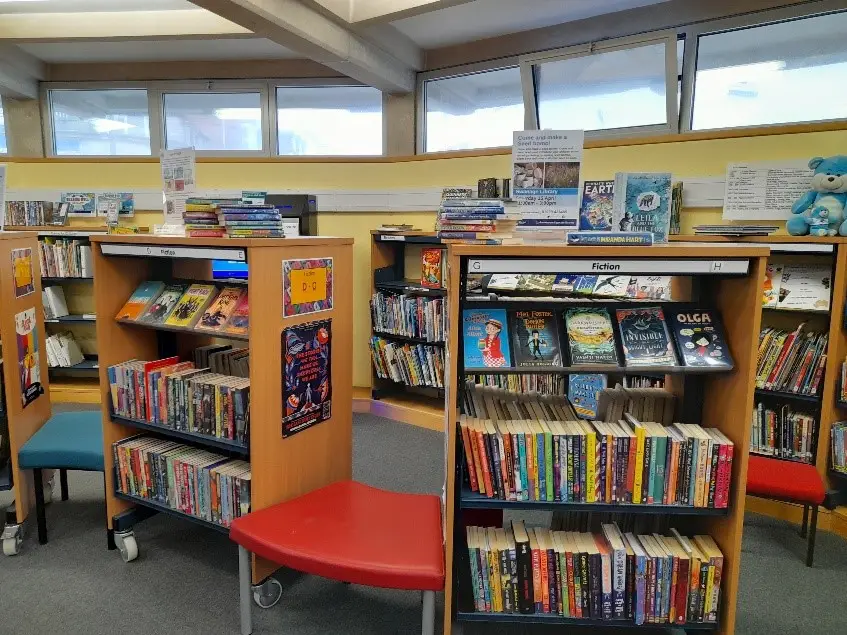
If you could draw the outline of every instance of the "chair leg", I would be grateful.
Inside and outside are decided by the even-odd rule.
[[[45,503],[44,496],[44,485],[42,479],[42,469],[33,469],[35,488],[35,497],[36,507],[37,527],[39,544],[46,544],[48,541],[47,536]]]
[[[67,473],[67,469],[60,469],[60,479],[61,501],[67,501],[69,497],[68,488]]]
[[[812,509],[810,525],[808,535],[806,566],[811,567],[813,566],[814,552],[816,533],[816,529],[818,512],[818,505],[813,505]]]
[[[241,635],[250,635],[252,631],[251,606],[252,600],[252,580],[250,552],[244,547],[239,545],[239,583],[240,605],[240,621]]]
[[[809,511],[809,506],[804,504],[803,509],[803,513],[802,522],[800,530],[800,534],[799,534],[801,538],[806,538],[807,536],[808,519]]]
[[[431,591],[422,591],[422,635],[434,635],[435,631],[435,592],[430,590]]]

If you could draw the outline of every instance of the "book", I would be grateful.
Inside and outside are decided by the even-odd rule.
[[[580,418],[592,420],[598,418],[598,403],[599,393],[607,387],[607,376],[603,374],[570,374],[568,378],[568,396],[576,413]]]
[[[409,386],[417,386],[435,388],[444,388],[445,359],[443,347],[423,344],[411,344],[393,341],[374,335],[370,341],[370,349],[373,366],[378,377]]]
[[[516,311],[510,315],[511,321],[512,349],[516,367],[549,366],[562,366],[561,353],[559,345],[559,327],[553,311],[540,310],[538,311]]]
[[[223,332],[232,335],[247,335],[249,328],[249,306],[248,291],[246,288],[238,301],[229,319],[223,328]]]
[[[42,298],[45,315],[45,319],[54,319],[69,315],[66,299],[62,287],[56,286],[47,286],[42,291]]]
[[[581,231],[577,232],[569,232],[566,239],[568,245],[584,245],[588,246],[607,245],[632,246],[652,246],[654,242],[654,234],[650,232],[635,232],[599,231]]]
[[[565,313],[565,328],[568,340],[571,366],[577,366],[583,364],[607,364],[613,366],[618,366],[618,360],[611,317],[606,309],[585,307],[567,309]]]
[[[760,333],[757,357],[756,388],[760,389],[808,395],[817,395],[821,386],[827,358],[828,334],[808,330],[805,323],[801,323],[794,331],[786,331],[766,326]]]
[[[156,299],[138,319],[139,322],[154,324],[163,324],[173,310],[179,300],[187,289],[187,285],[181,284],[168,284]]]
[[[615,181],[584,181],[580,206],[578,227],[580,231],[608,231],[612,230],[614,193]]]
[[[762,307],[776,307],[778,303],[782,277],[783,265],[769,262],[766,267],[762,303]]]
[[[621,172],[616,174],[614,188],[614,208],[613,229],[622,232],[649,232],[653,234],[655,243],[666,243],[670,227],[672,178],[670,173],[629,173]]]
[[[831,279],[832,272],[830,266],[805,264],[807,265],[784,265],[782,271],[778,293],[777,308],[795,310],[812,310],[829,311],[830,307]]]
[[[444,342],[446,338],[446,299],[377,292],[372,295],[370,303],[371,319],[374,332],[381,334],[389,334],[435,342]]]
[[[223,287],[204,313],[194,328],[198,330],[217,331],[221,331],[234,312],[243,293],[246,293],[246,288],[230,286],[228,287]]]
[[[597,279],[592,295],[596,297],[617,297],[622,298],[631,297],[635,297],[636,291],[637,278],[626,275],[599,275]]]
[[[446,261],[444,258],[444,250],[440,248],[423,248],[421,251],[421,285],[428,288],[441,288],[445,287],[445,271]]]
[[[635,299],[643,299],[664,300],[668,301],[672,300],[671,285],[672,276],[667,276],[642,275],[637,277],[635,286],[636,290]]]
[[[814,450],[818,424],[816,417],[811,413],[798,412],[788,405],[779,406],[757,402],[753,408],[751,422],[750,453],[789,459],[814,464],[815,460]]]
[[[698,367],[718,367],[730,369],[734,366],[727,344],[719,316],[714,310],[696,309],[670,310],[668,316],[682,362],[685,366]]]
[[[664,316],[664,312],[661,307],[617,309],[616,313],[623,351],[625,364],[629,366],[645,365],[650,366],[676,366],[677,362],[671,339]]]
[[[145,281],[140,284],[116,315],[115,319],[137,320],[147,309],[161,294],[165,287],[164,282],[154,281]]]
[[[463,311],[464,364],[465,368],[479,368],[490,367],[499,368],[512,366],[507,317],[506,311],[502,309],[478,310],[467,310]]]
[[[164,323],[171,326],[193,327],[213,298],[216,288],[214,285],[206,284],[192,284],[183,295]]]

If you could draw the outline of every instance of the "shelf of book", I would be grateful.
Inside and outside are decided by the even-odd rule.
[[[468,274],[581,274],[592,271],[592,262],[620,274],[640,275],[654,271],[688,280],[690,284],[678,286],[672,300],[713,312],[722,320],[724,340],[734,364],[717,369],[689,366],[636,366],[585,365],[520,368],[465,368],[464,327],[451,330],[447,344],[449,351],[447,411],[457,418],[447,428],[446,544],[445,635],[450,635],[454,621],[541,622],[595,627],[600,632],[609,626],[635,626],[632,622],[562,618],[558,615],[470,612],[475,600],[467,595],[474,588],[461,561],[468,548],[462,515],[465,508],[488,507],[511,510],[513,519],[523,506],[543,505],[543,509],[576,512],[600,510],[593,502],[578,510],[561,503],[510,502],[472,495],[463,479],[459,463],[463,441],[457,433],[459,417],[467,397],[463,377],[470,374],[545,373],[589,372],[630,375],[653,373],[664,375],[664,391],[673,394],[678,406],[673,421],[693,421],[707,430],[715,430],[734,447],[725,506],[718,509],[681,506],[610,505],[615,512],[628,512],[627,517],[674,521],[677,517],[688,533],[711,535],[723,556],[717,623],[688,623],[680,628],[711,629],[726,635],[734,632],[745,497],[745,473],[750,436],[749,415],[727,417],[727,412],[750,412],[754,402],[754,374],[757,343],[761,320],[761,298],[768,248],[752,245],[707,245],[690,244],[643,247],[497,246],[451,245],[449,255],[449,323],[463,325],[462,306],[477,308],[467,298]],[[665,334],[679,349],[686,340]],[[524,305],[516,299],[506,307],[523,311]],[[540,421],[559,419],[539,415]],[[666,623],[649,627],[674,627]],[[538,300],[529,297],[527,307]]]
[[[766,458],[784,461],[806,464],[810,464],[811,461],[799,458],[789,457],[785,457],[774,454],[770,454],[762,452],[758,452],[754,450],[750,450],[749,453],[752,456],[758,456]]]
[[[50,375],[56,377],[97,377],[99,370],[98,360],[96,357],[86,359],[78,364],[66,367],[50,367],[49,370]]]
[[[446,344],[442,341],[431,341],[424,339],[393,334],[380,331],[373,331],[373,335],[379,337],[391,340],[395,340],[412,344],[418,344],[442,347]]]
[[[123,501],[155,510],[158,512],[188,521],[227,535],[229,534],[229,528],[221,525],[178,510],[149,499],[124,493],[119,491],[114,491],[113,494],[115,498]]]
[[[165,324],[152,324],[129,319],[119,319],[114,322],[140,329],[146,329],[165,332],[189,334],[204,336],[212,335],[219,339],[224,339],[240,341],[249,341],[250,335],[241,335],[219,332],[210,333],[201,331],[191,327],[186,327],[172,326]]]
[[[113,444],[147,432],[156,438],[243,457],[249,456],[251,510],[260,510],[352,475],[352,321],[348,319],[352,311],[352,239],[323,237],[286,239],[190,238],[138,235],[108,235],[91,237],[95,276],[94,286],[99,352],[100,403],[111,404],[110,367],[125,367],[128,360],[149,360],[151,374],[156,360],[163,369],[173,356],[180,360],[194,360],[197,370],[211,365],[212,350],[220,350],[221,333],[190,328],[152,326],[114,318],[125,311],[127,301],[140,288],[154,281],[161,294],[169,291],[163,281],[212,281],[212,262],[225,252],[247,262],[251,273],[245,290],[249,297],[260,299],[263,309],[249,313],[249,335],[237,339],[247,342],[247,377],[239,381],[249,383],[249,440],[247,448],[220,439],[181,434],[167,428],[148,428],[137,421],[125,421],[104,409],[103,418],[107,519],[109,528],[122,527],[134,504],[198,522],[193,518],[152,502],[116,492]],[[326,320],[332,358],[327,378],[331,386],[331,407],[323,410],[322,420],[296,434],[283,436],[283,419],[286,414],[283,375],[286,357],[283,350],[290,329]],[[332,306],[312,315],[283,316],[283,260],[315,263],[315,259],[331,259]],[[261,581],[277,569],[277,565],[256,556],[253,562],[253,582]],[[136,367],[131,366],[120,376],[112,375],[117,390]],[[230,376],[220,388],[241,386]],[[243,350],[233,346],[232,365]],[[211,321],[220,309],[209,310]],[[148,307],[159,304],[157,294]],[[162,405],[155,397],[146,403]],[[118,399],[126,399],[126,393],[117,392]],[[149,252],[151,257],[137,257]]]
[[[249,445],[232,440],[220,438],[199,433],[179,430],[165,426],[131,418],[117,416],[113,414],[110,418],[116,423],[130,427],[155,433],[162,436],[188,441],[195,445],[220,450],[228,451],[243,456],[249,456],[250,452]]]
[[[374,282],[375,289],[383,291],[398,293],[409,295],[429,297],[443,297],[447,295],[447,290],[442,288],[432,288],[424,287],[411,281],[402,281]]]
[[[86,323],[92,323],[96,322],[96,317],[83,315],[68,315],[50,319],[45,319],[45,323],[50,324],[63,324]]]
[[[611,620],[580,618],[570,618],[552,614],[489,613],[457,611],[456,620],[460,622],[482,622],[524,624],[541,624],[561,626],[582,627],[616,628],[627,629],[649,629],[676,628],[685,631],[713,631],[719,628],[719,623],[706,623],[690,622],[683,624],[674,624],[648,623],[637,625],[628,620]]]
[[[68,282],[92,283],[94,279],[93,277],[76,277],[65,276],[61,277],[42,277],[41,279],[43,284],[58,284]]]
[[[787,400],[803,402],[813,404],[821,404],[821,397],[818,395],[808,395],[796,393],[756,388],[755,391],[755,395],[759,397],[766,398]]]

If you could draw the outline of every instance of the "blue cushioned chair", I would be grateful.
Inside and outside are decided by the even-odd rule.
[[[68,497],[67,470],[94,471],[104,472],[102,416],[100,411],[75,411],[55,414],[28,440],[20,450],[18,456],[20,469],[32,469],[34,474],[37,522],[39,543],[47,544],[47,537],[44,492],[42,484],[42,469],[60,469],[61,500],[66,501]]]

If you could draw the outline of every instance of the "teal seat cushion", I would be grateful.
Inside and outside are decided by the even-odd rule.
[[[20,468],[24,469],[51,468],[63,468],[72,470],[97,471],[104,471],[104,460],[102,416],[100,411],[75,411],[55,414],[28,440],[20,450],[18,455]]]

